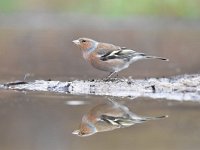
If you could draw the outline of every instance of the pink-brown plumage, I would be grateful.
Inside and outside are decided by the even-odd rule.
[[[87,38],[80,38],[77,40],[72,41],[82,50],[83,56],[94,68],[104,71],[110,72],[110,75],[107,77],[109,77],[113,74],[122,70],[129,67],[129,65],[136,61],[144,59],[158,59],[168,61],[168,59],[160,57],[154,56],[149,56],[143,53],[137,52],[133,50],[122,47],[116,46],[112,44],[106,43],[97,42],[97,41]]]
[[[167,117],[168,116],[150,117],[145,117],[139,116],[130,111],[129,108],[123,105],[118,103],[115,101],[110,99],[110,100],[104,103],[99,104],[89,110],[89,112],[83,115],[82,120],[80,124],[79,129],[74,131],[73,134],[75,134],[82,137],[92,135],[98,132],[112,131],[112,130],[131,126],[137,123],[142,123],[146,121],[153,120],[155,120]]]

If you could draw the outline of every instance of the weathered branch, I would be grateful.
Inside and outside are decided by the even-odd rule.
[[[153,78],[136,80],[132,79],[114,79],[111,81],[96,80],[90,81],[77,80],[65,82],[55,81],[50,81],[38,80],[31,82],[27,82],[19,81],[8,83],[1,85],[1,88],[13,90],[32,91],[42,91],[51,92],[68,93],[76,95],[84,94],[95,95],[105,95],[109,96],[128,97],[148,97],[156,99],[159,98],[163,98],[173,100],[197,101],[200,101],[200,77],[199,73],[194,75],[184,75],[167,78]]]

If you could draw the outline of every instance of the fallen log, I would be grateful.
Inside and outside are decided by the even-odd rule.
[[[95,95],[123,97],[135,98],[136,97],[147,97],[155,99],[159,99],[162,98],[170,100],[185,101],[200,101],[200,74],[193,74],[191,75],[182,75],[166,78],[159,78],[137,79],[111,79],[106,81],[102,80],[78,80],[62,82],[58,81],[52,81],[38,80],[26,82],[24,81],[19,81],[2,84],[0,87],[3,89],[13,90],[26,91],[39,91],[50,92],[67,93],[77,95]]]

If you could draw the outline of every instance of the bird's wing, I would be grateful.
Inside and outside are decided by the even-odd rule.
[[[134,122],[127,113],[127,117],[115,117],[106,115],[102,115],[101,118],[101,119],[109,124],[111,124],[115,126],[123,127],[127,127],[133,125],[134,123]]]
[[[121,50],[116,50],[108,52],[100,57],[101,60],[104,61],[110,60],[113,59],[122,59],[126,61],[128,61],[134,57],[138,57],[145,56],[145,54],[143,53],[139,53],[133,50],[129,49],[119,49]]]
[[[99,43],[97,47],[97,51],[96,51],[98,55],[102,56],[108,53],[110,53],[117,50],[121,50],[121,47],[113,45],[114,44],[103,43]]]
[[[113,59],[121,59],[127,61],[128,61],[134,57],[136,57],[147,56],[143,53],[139,53],[131,49],[125,48],[127,47],[122,47],[106,43],[99,43],[96,51],[95,52],[100,59],[100,60],[105,61]]]

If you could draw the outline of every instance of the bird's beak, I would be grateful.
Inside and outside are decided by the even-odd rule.
[[[77,45],[80,45],[80,41],[78,40],[73,40],[72,42]]]
[[[71,133],[75,135],[79,135],[80,131],[81,130],[75,130]]]

